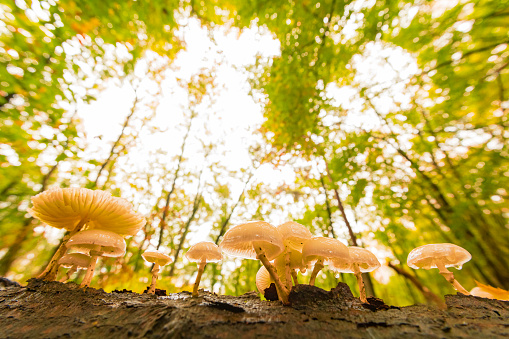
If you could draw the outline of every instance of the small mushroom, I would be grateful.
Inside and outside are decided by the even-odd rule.
[[[90,263],[91,257],[85,254],[79,253],[68,253],[63,256],[58,262],[59,265],[69,269],[66,274],[63,278],[58,281],[64,282],[70,279],[71,275],[79,269],[87,268]]]
[[[133,211],[131,205],[126,200],[112,196],[109,192],[98,190],[92,190],[84,188],[51,188],[31,198],[34,207],[27,209],[33,217],[52,227],[69,231],[65,237],[44,271],[37,277],[40,279],[55,280],[58,268],[58,261],[66,253],[66,244],[70,238],[86,227],[86,229],[101,229],[111,231],[123,235],[135,235],[144,225],[146,221],[141,215]]]
[[[72,248],[78,251],[89,251],[91,257],[86,274],[80,286],[81,287],[88,287],[93,276],[98,257],[100,256],[111,257],[119,257],[125,254],[126,248],[126,244],[124,238],[120,235],[110,231],[93,229],[79,232],[70,238],[66,245],[68,248]]]
[[[305,242],[302,251],[302,258],[304,266],[311,267],[314,263],[314,267],[310,278],[309,285],[314,285],[317,274],[324,266],[324,264],[330,264],[334,259],[337,263],[341,260],[345,262],[349,260],[349,254],[347,246],[346,246],[338,240],[333,238],[319,237],[314,237]],[[334,269],[334,266],[330,267]]]
[[[438,268],[441,275],[459,292],[466,295],[471,295],[454,277],[454,274],[447,269],[447,267],[455,267],[460,270],[463,264],[471,260],[471,255],[468,251],[457,245],[448,243],[442,243],[440,244],[429,244],[418,247],[412,250],[409,254],[407,260],[408,266],[415,269],[427,269]]]
[[[275,269],[269,261],[273,259],[283,252],[284,245],[280,234],[276,228],[267,222],[261,221],[254,221],[235,226],[226,232],[220,245],[220,249],[225,253],[232,256],[249,259],[257,259],[261,261],[263,265],[268,271],[275,283],[280,298],[284,305],[289,304],[288,299],[288,291],[281,281]]]
[[[295,280],[297,275],[294,268],[291,267],[291,251],[299,253],[302,249],[304,242],[312,238],[312,235],[308,228],[294,221],[289,221],[278,226],[277,228],[282,237],[285,248],[281,255],[284,259],[284,266],[275,265],[279,271],[279,266],[284,269],[287,290],[292,289],[292,275]]]
[[[206,264],[211,262],[214,263],[218,262],[222,259],[222,255],[220,250],[218,246],[211,242],[199,242],[191,247],[186,253],[185,255],[188,260],[192,262],[196,262],[198,265],[198,273],[194,284],[192,296],[197,298],[198,294],[198,289],[201,278],[205,268]]]
[[[348,248],[350,257],[350,261],[344,262],[334,261],[331,266],[335,266],[335,271],[346,273],[354,273],[356,277],[359,289],[360,296],[360,300],[365,303],[367,303],[366,293],[362,276],[362,273],[370,272],[380,267],[381,266],[378,260],[374,254],[368,250],[363,248],[353,246]]]
[[[256,275],[256,285],[259,292],[263,295],[265,294],[265,290],[270,287],[270,284],[274,282],[271,278],[270,274],[264,266],[261,266]]]
[[[171,257],[159,251],[145,251],[142,255],[145,261],[149,262],[154,264],[152,271],[152,278],[150,287],[147,293],[150,294],[155,294],[155,290],[156,282],[158,278],[158,274],[161,266],[165,266],[174,261]]]

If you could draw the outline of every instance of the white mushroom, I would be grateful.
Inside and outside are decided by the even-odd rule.
[[[352,246],[353,247],[348,247],[350,258],[348,261],[333,261],[332,265],[336,271],[346,273],[354,273],[356,277],[359,289],[360,296],[360,300],[365,303],[367,302],[366,294],[363,280],[362,273],[370,272],[380,267],[381,266],[378,260],[374,254],[368,250],[363,248]]]
[[[154,264],[152,271],[152,278],[150,287],[147,293],[150,294],[155,294],[155,290],[156,282],[158,278],[158,274],[161,266],[165,266],[173,261],[171,257],[159,251],[145,251],[142,255],[145,261],[149,262]]]
[[[188,260],[192,262],[196,262],[199,267],[197,276],[194,285],[192,294],[194,298],[198,296],[198,289],[202,274],[203,274],[206,264],[212,262],[218,262],[222,259],[222,255],[220,250],[218,246],[211,242],[201,242],[194,245],[187,251],[185,255]]]
[[[98,190],[92,190],[84,188],[52,188],[32,197],[33,207],[27,210],[33,217],[50,226],[70,231],[65,237],[44,271],[37,278],[48,280],[55,280],[58,267],[58,260],[65,254],[67,241],[75,234],[83,229],[101,229],[111,231],[121,235],[135,235],[145,223],[145,219],[139,214],[133,211],[131,205],[124,199],[111,196],[109,192]]]
[[[126,250],[126,244],[123,237],[111,231],[99,230],[88,230],[76,233],[74,236],[70,238],[66,245],[68,248],[72,248],[78,251],[89,251],[91,258],[85,277],[79,287],[88,287],[93,276],[98,257],[100,256],[111,257],[119,257],[124,255]]]
[[[462,265],[471,259],[471,255],[468,251],[457,245],[448,243],[442,243],[440,244],[427,244],[414,249],[408,254],[407,263],[411,268],[418,269],[424,269],[428,270],[434,268],[438,268],[441,275],[459,292],[466,295],[471,295],[454,277],[454,274],[447,269],[447,267],[455,267],[460,269]]]
[[[80,253],[68,253],[63,256],[58,262],[59,265],[69,269],[66,274],[63,278],[58,281],[64,282],[70,279],[71,275],[79,269],[87,268],[89,266],[91,257],[88,255]]]
[[[220,249],[225,253],[229,255],[249,259],[259,259],[268,271],[275,283],[281,301],[285,304],[289,304],[288,299],[288,291],[281,281],[275,269],[269,261],[273,259],[283,252],[284,245],[280,234],[276,228],[267,222],[261,221],[255,221],[235,226],[226,232],[220,245]]]
[[[317,274],[323,268],[325,264],[330,264],[334,259],[337,263],[339,260],[348,261],[349,259],[349,255],[348,248],[338,240],[333,238],[319,237],[314,237],[305,242],[302,251],[302,258],[304,266],[311,267],[314,263],[314,267],[310,279],[309,284],[314,285]],[[336,266],[332,265],[332,269]]]

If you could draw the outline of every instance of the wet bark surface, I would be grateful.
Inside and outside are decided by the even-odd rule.
[[[353,297],[347,285],[340,283],[337,288],[330,291],[307,285],[297,285],[290,294],[291,306],[283,306],[277,301],[263,301],[253,292],[238,297],[217,295],[201,291],[200,297],[192,298],[190,293],[186,292],[161,296],[133,293],[126,290],[110,293],[92,288],[83,290],[73,283],[48,282],[32,279],[27,286],[12,285],[6,280],[0,280],[0,338],[7,338],[117,338],[136,337],[159,338],[314,338],[456,338],[460,337],[481,338],[498,338],[509,337],[509,302],[459,295],[446,297],[447,309],[421,305],[398,308],[385,305],[380,299],[370,298],[368,304],[361,303],[359,299]]]

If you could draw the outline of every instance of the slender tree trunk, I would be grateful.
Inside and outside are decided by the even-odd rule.
[[[182,235],[180,239],[179,244],[175,252],[174,257],[173,263],[169,274],[170,277],[174,275],[176,264],[183,247],[190,226],[195,217],[198,210],[202,201],[202,197],[200,192],[198,192],[195,198],[195,200],[193,204],[193,210],[188,220],[184,226],[183,229]]]
[[[179,177],[179,174],[184,153],[186,144],[192,125],[194,119],[196,115],[192,113],[181,147],[181,151],[177,163],[177,167],[174,174],[173,179],[172,185],[170,191],[167,193],[166,198],[165,206],[163,209],[163,213],[159,223],[159,230],[160,230],[158,243],[156,248],[159,249],[162,244],[164,235],[164,231],[166,227],[166,220],[168,212],[170,205],[171,197],[176,187],[176,182]]]
[[[326,206],[326,209],[328,217],[328,229],[329,233],[332,238],[336,238],[335,232],[333,226],[332,216],[332,212],[330,204],[327,193],[327,188],[326,188],[323,176],[320,176],[321,185],[324,190],[324,194]]]
[[[108,156],[106,160],[102,164],[98,172],[94,181],[91,186],[92,189],[98,186],[98,181],[102,173],[106,167],[110,162],[116,153],[115,150],[120,143],[125,134],[125,130],[128,126],[131,119],[134,115],[136,111],[136,107],[139,100],[137,95],[135,95],[135,99],[131,108],[131,112],[126,118],[122,127],[121,132],[114,143],[111,148]]]
[[[13,243],[11,244],[6,253],[0,260],[0,276],[5,276],[9,271],[15,259],[17,258],[18,254],[22,247],[24,242],[32,231],[32,226],[33,218],[27,218],[23,223]]]
[[[240,202],[241,202],[249,183],[254,174],[254,170],[248,177],[249,178],[245,181],[243,189],[236,202],[222,223],[220,227],[220,231],[214,242],[217,245],[224,234],[225,233],[230,220]]]

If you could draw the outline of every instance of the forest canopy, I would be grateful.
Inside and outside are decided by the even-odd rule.
[[[218,243],[230,227],[250,220],[263,220],[276,225],[292,220],[307,226],[314,235],[336,238],[345,244],[365,247],[374,253],[383,266],[371,274],[371,293],[396,306],[433,301],[432,294],[440,296],[454,291],[436,272],[410,269],[406,264],[408,252],[427,243],[454,243],[470,251],[473,259],[454,275],[469,290],[478,282],[509,290],[509,118],[509,0],[363,1],[192,1],[0,1],[0,247],[0,275],[23,282],[39,273],[51,258],[65,232],[44,225],[28,213],[31,197],[52,187],[81,187],[105,190],[130,202],[148,221],[140,232],[127,240],[126,256],[99,261],[92,285],[109,291],[124,288],[142,292],[149,283],[151,267],[142,258],[143,251],[159,249],[171,256],[174,262],[160,272],[158,286],[172,292],[191,289],[197,267],[183,257],[189,247],[202,239]],[[256,261],[231,258],[205,268],[200,286],[215,292],[238,295],[256,289],[255,276],[261,264]],[[355,277],[324,270],[317,276],[316,285],[330,290],[339,279],[356,291]]]

